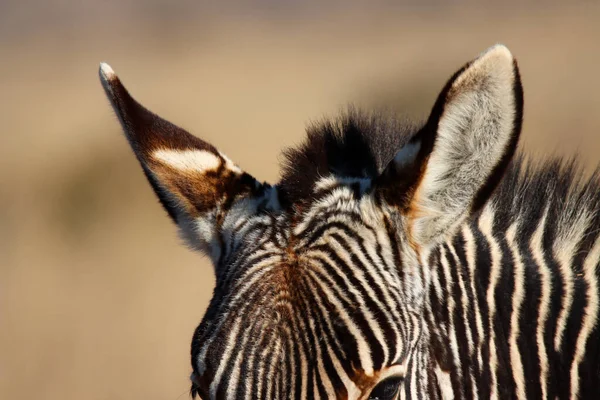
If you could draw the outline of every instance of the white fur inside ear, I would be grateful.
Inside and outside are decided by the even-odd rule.
[[[220,158],[211,152],[203,150],[183,150],[159,149],[154,152],[152,156],[154,159],[173,168],[181,170],[200,171],[213,170],[218,168],[222,162]]]
[[[225,155],[223,153],[219,153],[220,155],[225,161],[227,169],[228,169],[234,172],[234,173],[241,174],[242,172],[242,170],[230,159]]]
[[[417,191],[417,209],[423,211],[422,216],[416,220],[413,226],[413,234],[420,243],[428,243],[452,229],[469,208],[477,192],[487,181],[493,169],[501,159],[512,139],[516,110],[514,86],[515,80],[515,69],[512,56],[506,47],[499,45],[491,48],[470,64],[454,81],[447,97],[443,113],[439,121],[435,146],[427,164],[425,173]]]
[[[512,76],[514,71],[513,64],[514,59],[508,48],[503,45],[499,44],[491,47],[479,55],[463,73],[457,78],[453,84],[453,87],[461,86],[468,80],[476,76],[480,76],[492,74],[498,78],[510,79]]]

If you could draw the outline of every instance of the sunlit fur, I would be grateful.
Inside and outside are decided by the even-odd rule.
[[[576,164],[555,159],[539,163],[527,162],[520,157],[512,164],[497,190],[484,209],[468,219],[456,235],[431,251],[426,264],[432,271],[425,308],[435,337],[432,347],[438,363],[445,364],[450,372],[449,392],[458,398],[575,398],[593,398],[600,390],[598,377],[600,364],[598,318],[600,243],[600,187],[598,173],[585,180]],[[561,256],[555,249],[569,248],[570,255],[568,265],[561,265]],[[559,347],[554,347],[557,337],[562,337]],[[564,321],[558,317],[564,312],[567,316]]]
[[[595,398],[600,391],[599,271],[600,259],[600,174],[584,178],[577,162],[552,159],[536,163],[515,152],[521,127],[523,96],[517,64],[504,46],[494,46],[458,71],[442,90],[425,124],[409,124],[390,116],[365,113],[350,109],[338,118],[313,123],[303,144],[286,151],[281,181],[274,185],[258,182],[212,146],[152,114],[132,99],[108,65],[101,68],[101,79],[141,166],[164,206],[190,244],[212,257],[217,283],[211,301],[192,341],[192,395],[207,399],[369,399],[372,390],[389,378],[402,377],[397,399]]]

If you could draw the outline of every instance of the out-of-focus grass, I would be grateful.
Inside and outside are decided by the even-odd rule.
[[[526,102],[523,148],[540,154],[554,149],[570,153],[578,147],[589,165],[599,162],[600,84],[597,68],[600,62],[600,7],[587,4],[560,8],[496,10],[443,8],[443,12],[397,8],[393,11],[328,14],[328,18],[283,18],[276,21],[250,18],[172,21],[162,26],[160,17],[145,24],[82,27],[76,34],[41,32],[18,41],[0,42],[0,75],[2,122],[0,160],[0,398],[89,399],[121,398],[174,399],[188,389],[189,341],[210,297],[213,283],[212,269],[204,259],[185,248],[152,193],[126,143],[99,84],[96,71],[100,61],[109,61],[136,98],[154,111],[210,141],[259,179],[274,181],[278,174],[277,160],[281,148],[300,141],[306,122],[335,112],[347,102],[397,109],[410,115],[424,118],[438,91],[453,71],[492,43],[503,42],[512,49],[521,66]]]

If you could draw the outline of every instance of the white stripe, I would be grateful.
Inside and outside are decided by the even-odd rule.
[[[360,293],[356,289],[349,286],[340,287],[325,269],[324,265],[332,265],[333,261],[327,257],[324,253],[319,252],[319,255],[310,259],[310,267],[309,274],[313,277],[314,281],[306,284],[310,284],[314,283],[318,285],[328,298],[333,297],[341,301],[346,304],[353,304],[356,302],[348,297],[346,292],[349,291],[356,295],[355,296],[360,297]],[[319,296],[316,295],[316,290],[311,293],[315,293],[314,298],[323,315],[327,316],[330,312],[323,305]],[[336,347],[343,350],[343,346],[335,335],[333,335]],[[335,331],[329,318],[325,318],[328,328],[331,332]],[[316,275],[316,270],[320,270],[320,276]],[[322,281],[325,280],[326,284]],[[336,269],[339,273],[340,271]]]
[[[228,397],[235,397],[236,391],[237,391],[241,365],[240,365],[243,357],[244,351],[239,351],[235,356],[233,367],[231,370],[231,374],[227,389]],[[248,343],[250,336],[251,329],[247,329],[241,333],[243,336],[242,344],[240,348],[245,349]],[[242,384],[248,392],[248,380],[244,380]],[[225,362],[222,363],[225,364]]]
[[[233,350],[235,346],[238,334],[240,330],[241,324],[241,318],[237,317],[234,323],[230,333],[228,336],[226,345],[223,351],[219,366],[211,383],[209,389],[211,398],[216,398],[217,390],[219,384],[223,373],[228,361],[232,355]]]
[[[540,383],[543,400],[548,398],[547,388],[548,371],[549,367],[548,362],[548,356],[544,337],[546,324],[550,309],[550,303],[552,288],[552,281],[551,272],[545,261],[543,246],[543,239],[548,209],[544,214],[531,238],[530,247],[534,261],[537,264],[541,282],[541,292],[537,323],[536,338],[538,349],[538,356],[540,364]]]
[[[296,341],[296,346],[298,347],[298,351],[300,358],[300,398],[304,400],[307,396],[308,372],[308,362],[306,358],[308,352],[304,346],[302,339],[300,336],[307,332],[307,328],[304,320],[299,315],[297,319],[299,326],[293,326],[294,333],[294,337]],[[293,390],[295,387],[295,376],[291,379],[294,383]],[[292,322],[296,320],[292,318]]]
[[[498,387],[497,374],[498,362],[496,344],[494,321],[496,309],[495,298],[495,291],[501,275],[501,265],[500,267],[501,254],[499,246],[493,235],[493,222],[494,216],[490,205],[483,210],[479,220],[479,228],[487,240],[490,250],[491,263],[490,270],[490,280],[486,295],[487,302],[489,313],[489,327],[490,331],[489,344],[489,349],[490,355],[489,364],[491,379],[490,386],[490,399],[494,400],[498,398],[497,385]]]
[[[330,347],[327,347],[328,353],[335,369],[338,375],[345,387],[348,393],[348,399],[358,399],[361,393],[361,392],[356,385],[348,376],[345,371],[340,362],[333,352]]]
[[[437,299],[439,303],[439,307],[441,307],[442,303],[446,296],[441,286],[440,279],[441,267],[441,250],[436,264],[432,266],[432,283],[435,290]],[[448,337],[448,326],[441,321],[435,321],[435,317],[432,311],[432,324],[439,338]]]
[[[273,381],[276,375],[273,371],[279,358],[279,352],[281,344],[279,338],[275,342],[274,348],[270,345],[265,348],[269,350],[270,361],[269,366],[266,374],[261,374],[261,379],[266,379],[267,387],[266,392],[264,398],[268,399],[275,398],[272,393],[273,387]]]
[[[587,256],[583,266],[583,277],[588,287],[587,294],[587,304],[584,313],[583,323],[575,347],[575,354],[570,373],[571,379],[571,397],[575,399],[579,397],[579,388],[580,382],[579,371],[579,367],[585,356],[585,350],[588,339],[592,331],[596,326],[598,320],[599,300],[598,285],[596,271],[599,263],[600,255],[600,237],[597,237],[594,245],[591,251]]]
[[[244,394],[245,392],[244,400],[251,400],[252,392],[252,388],[255,383],[254,380],[254,374],[250,374],[246,378],[242,383],[245,389]],[[251,366],[253,365],[259,351],[263,348],[256,345],[252,343],[250,354],[247,359],[244,359],[244,362]],[[236,358],[236,368],[240,368],[237,365],[238,360]]]
[[[355,202],[354,193],[349,187],[338,187],[330,192],[330,195],[314,203],[310,209],[305,213],[303,218],[294,228],[292,234],[297,238],[302,239],[308,236],[305,231],[312,222],[320,216],[319,214],[336,210],[352,212],[356,211],[354,206]],[[332,221],[332,217],[323,221],[324,223]]]
[[[332,399],[336,398],[335,389],[331,381],[329,376],[326,371],[323,364],[323,357],[321,353],[321,347],[318,342],[315,346],[317,350],[317,355],[316,353],[317,361],[317,368],[321,383],[325,390],[328,399]],[[312,318],[310,320],[310,324],[313,325],[315,324]],[[330,348],[326,343],[325,346],[326,348]],[[316,335],[313,337],[317,337]]]
[[[385,273],[385,268],[379,254],[375,250],[378,244],[377,238],[372,231],[360,225],[353,227],[354,231],[358,238],[350,237],[344,232],[336,230],[337,233],[344,237],[351,248],[354,254],[361,262],[366,269],[366,271],[384,295],[383,304],[379,299],[374,292],[369,292],[373,301],[377,303],[378,308],[377,313],[385,316],[397,339],[401,338],[397,325],[397,321],[401,318],[396,307],[391,306],[386,308],[385,305],[392,305],[401,299],[391,297],[390,288],[392,284],[399,289],[398,277],[389,277],[385,282],[382,277]],[[389,347],[385,345],[390,342],[384,338],[382,345],[384,350],[384,366],[398,357],[391,357],[389,353]],[[374,263],[367,259],[357,244],[354,243],[358,240],[362,240],[364,247],[369,254]],[[356,270],[355,275],[365,276],[365,272],[362,268],[353,268]],[[423,287],[423,282],[416,282],[414,278],[412,281],[414,287]],[[369,291],[372,287],[368,285]],[[418,297],[423,298],[422,294]],[[397,289],[394,293],[398,293]]]
[[[408,361],[412,361],[413,367],[411,390],[411,399],[417,399],[419,390],[424,387],[426,382],[422,379],[422,375],[420,374],[424,369],[419,363],[419,356],[424,351],[419,347],[419,342],[421,339],[421,332],[420,327],[423,322],[421,318],[414,315],[413,314],[411,319],[413,322],[412,326],[414,327],[412,333],[414,336],[411,343],[410,358]]]
[[[420,386],[421,382],[419,380],[420,376],[419,375],[419,367],[417,357],[413,356],[412,359],[414,359],[413,366],[415,368],[413,373],[411,375],[411,382],[410,386],[411,390],[411,399],[418,399],[418,393],[417,391],[421,388]]]
[[[558,261],[562,277],[564,293],[562,299],[562,306],[557,321],[557,331],[555,337],[554,345],[557,352],[560,352],[562,343],[563,335],[566,328],[568,318],[573,301],[574,279],[572,268],[572,261],[576,248],[582,237],[588,224],[588,214],[584,209],[575,221],[564,221],[565,230],[559,233],[554,246],[553,251],[555,256]]]
[[[355,338],[358,348],[359,359],[363,369],[367,375],[372,375],[373,371],[373,367],[370,347],[360,331],[356,325],[346,313],[346,309],[330,291],[325,291],[329,301],[339,315],[340,318],[344,323],[348,329],[349,333]],[[315,282],[319,282],[319,277],[311,270],[310,273]],[[364,301],[361,307],[364,312]],[[331,265],[335,265],[333,262]]]
[[[361,297],[361,309],[370,329],[384,351],[384,358],[389,356],[387,349],[386,342],[379,324],[373,316],[373,310],[370,311]],[[386,309],[379,300],[371,287],[366,280],[363,272],[359,269],[354,269],[356,279],[359,281],[366,294],[377,306],[377,312],[382,312]],[[324,235],[324,239],[328,239],[328,246],[335,251],[337,256],[343,261],[345,265],[349,266],[353,265],[352,261],[343,245],[335,239],[328,236],[330,235]],[[374,373],[371,358],[369,355],[368,364],[362,366],[365,373],[368,377]],[[354,244],[343,231],[334,228],[327,232],[335,232],[346,239],[345,243],[351,246]],[[360,249],[354,252],[359,253]],[[345,274],[340,273],[341,277]],[[361,356],[361,362],[363,361]]]
[[[439,277],[440,273],[440,270],[439,265],[440,261],[438,259],[438,265],[435,266],[431,266],[435,269],[433,269],[432,278],[432,283],[434,287],[436,294],[437,298],[441,301],[444,297],[443,289],[442,289]]]
[[[473,354],[474,348],[472,334],[470,327],[466,325],[470,319],[469,318],[468,311],[470,306],[470,302],[468,296],[465,284],[463,280],[463,275],[462,271],[457,271],[458,282],[459,288],[461,292],[461,302],[463,306],[462,312],[465,328],[465,332],[467,340],[467,344],[469,352],[469,356]],[[460,269],[463,267],[460,263],[458,256],[452,244],[448,241],[448,246],[451,253],[455,261],[456,268]]]
[[[476,251],[476,243],[472,232],[469,226],[465,224],[463,228],[463,236],[465,241],[466,251],[466,259],[470,275],[470,284],[473,295],[473,303],[476,326],[478,338],[477,349],[477,354],[478,366],[481,371],[483,367],[482,350],[484,338],[483,322],[479,308],[478,293],[476,289],[477,287],[475,282],[476,264],[476,259],[475,255]]]
[[[212,152],[204,150],[186,150],[164,149],[158,149],[151,155],[154,159],[171,167],[179,170],[190,171],[195,171],[202,172],[208,170],[216,170],[221,164],[221,159]]]
[[[308,384],[308,367],[306,359],[302,351],[299,352],[303,355],[301,355],[301,383],[300,398],[303,399],[307,398]]]
[[[308,282],[305,284],[310,285],[314,284],[318,285],[327,297],[334,297],[348,304],[354,303],[346,296],[345,289],[340,288],[330,276],[325,272],[323,270],[320,265],[324,262],[320,260],[317,262],[311,259],[310,266],[310,274],[313,278],[315,282]],[[327,318],[331,310],[328,310],[323,304],[316,290],[312,290],[311,295],[315,301],[324,318],[325,323],[329,332],[335,332],[331,318]],[[346,356],[343,347],[338,338],[335,334],[332,334],[334,343],[328,345],[328,347],[334,346],[341,351],[343,356]],[[316,276],[318,275],[313,270],[321,270],[321,276]],[[327,282],[325,285],[321,280],[322,276]],[[329,290],[331,286],[334,290]],[[307,304],[306,307],[310,307]]]
[[[240,299],[244,299],[248,296],[245,296],[248,291],[255,287],[257,281],[261,281],[259,280],[272,269],[277,266],[277,262],[273,261],[271,256],[269,258],[253,265],[252,269],[256,268],[260,270],[249,280],[245,282],[238,290],[235,297],[231,301],[230,308],[234,308],[238,301],[243,301]],[[205,359],[207,350],[211,346],[215,336],[213,335],[203,344],[201,349],[197,358],[200,376],[204,373],[205,367]],[[221,326],[227,319],[222,319],[215,331],[221,329]]]
[[[271,350],[273,343],[276,339],[276,335],[270,335],[261,352],[259,357],[260,357],[257,373],[257,375],[259,378],[256,384],[256,390],[258,398],[267,398],[263,393],[263,387],[265,379],[269,381],[270,377],[265,375],[264,371],[265,367],[265,364],[268,360],[268,355],[271,354]]]
[[[432,284],[439,302],[441,298],[441,287],[439,281],[438,271],[439,267],[439,262],[433,265],[429,265],[429,254],[422,253],[421,258],[421,265],[423,265],[426,276],[425,280],[431,285]],[[447,334],[441,332],[444,328],[441,321],[436,321],[433,310],[431,297],[428,294],[425,304],[425,314],[428,318],[428,326],[434,336],[439,338],[446,337]],[[424,324],[425,329],[427,329],[427,324]]]
[[[230,307],[236,305],[239,301],[244,302],[247,297],[247,293],[256,287],[257,283],[263,280],[265,275],[266,275],[278,266],[281,261],[281,255],[273,255],[262,260],[256,263],[252,263],[252,266],[246,270],[242,276],[238,278],[239,282],[243,282],[243,284],[238,286],[235,296],[230,300]]]
[[[471,359],[474,352],[474,347],[472,333],[472,326],[469,325],[470,320],[468,312],[470,304],[467,291],[463,277],[463,270],[464,266],[461,265],[460,260],[452,244],[448,241],[448,246],[455,261],[456,268],[461,270],[457,272],[458,282],[461,293],[461,302],[463,306],[462,312],[463,316],[463,321],[469,354],[469,358]],[[467,372],[471,380],[472,385],[474,385],[475,378],[473,373],[474,369],[471,364]],[[474,400],[478,400],[478,394],[475,389],[472,394]]]
[[[448,309],[448,316],[449,324],[448,329],[450,345],[453,360],[455,364],[457,374],[460,381],[461,373],[461,363],[455,329],[454,322],[454,310],[456,306],[453,294],[453,282],[449,265],[446,258],[446,253],[444,247],[440,247],[440,260],[444,273],[446,281],[446,286]]]
[[[342,352],[342,357],[345,357],[346,355],[338,337],[334,334],[335,330],[332,323],[331,318],[328,318],[331,310],[328,310],[323,304],[316,290],[312,290],[311,292],[317,306],[324,317],[323,320],[327,326],[322,328],[332,333],[334,343],[329,342],[327,335],[322,337],[331,360],[334,365],[341,365],[332,349],[333,345]],[[329,290],[329,286],[327,284],[323,284],[314,271],[310,270],[310,275],[313,277],[314,281],[307,281],[307,285],[317,284],[325,293],[327,297],[333,296],[342,299],[349,304],[353,304],[344,294],[344,290],[338,287],[332,279],[325,273],[322,273],[329,285],[333,286],[337,289],[335,293]],[[342,381],[345,382],[344,379],[349,380],[344,370],[342,369],[337,371]],[[313,263],[311,263],[311,268],[320,268]],[[314,326],[311,318],[311,328]],[[313,336],[317,337],[317,334],[313,332]],[[320,353],[316,356],[321,359]]]
[[[376,265],[372,265],[367,259],[356,242],[355,238],[349,236],[343,231],[335,229],[331,232],[335,232],[344,238],[346,244],[350,246],[351,253],[359,259],[362,264],[361,268],[352,268],[354,266],[350,259],[346,260],[347,266],[352,269],[355,276],[360,280],[365,282],[364,286],[370,299],[378,305],[376,311],[379,316],[385,316],[390,326],[394,327],[394,332],[398,338],[399,333],[395,326],[394,322],[398,320],[399,316],[394,316],[390,315],[388,310],[385,306],[385,304],[394,304],[393,300],[390,296],[385,284],[381,279],[381,270]],[[383,365],[387,365],[391,361],[387,344],[388,342],[381,331],[381,336],[377,336],[376,331],[373,331],[380,343],[383,350]],[[368,274],[374,281],[384,295],[384,303],[381,302],[373,290],[371,285],[366,282],[365,272],[362,267],[366,268]],[[361,239],[365,240],[359,233],[354,226],[354,233],[360,236]],[[344,256],[348,253],[344,250]],[[337,254],[343,258],[341,253]],[[379,322],[376,327],[380,327]]]
[[[347,177],[333,175],[329,175],[318,180],[314,185],[314,192],[322,190],[326,190],[338,186],[349,186],[356,183],[359,183],[362,192],[369,188],[373,180],[367,178]]]
[[[516,240],[516,236],[518,232],[518,221],[515,221],[508,229],[506,235],[507,242],[513,256],[514,266],[514,289],[512,299],[512,309],[510,327],[509,342],[511,366],[513,377],[516,387],[516,393],[518,399],[526,399],[525,380],[523,366],[518,345],[518,341],[520,334],[520,314],[525,295],[525,286],[524,267]]]
[[[437,378],[438,386],[440,390],[443,400],[451,400],[455,398],[452,386],[451,381],[450,373],[442,370],[438,363],[435,364],[434,371]]]

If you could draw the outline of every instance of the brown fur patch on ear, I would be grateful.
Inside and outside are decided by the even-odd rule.
[[[404,165],[400,168],[392,161],[381,176],[375,182],[378,192],[382,196],[386,203],[397,208],[397,209],[405,218],[407,224],[406,229],[407,240],[410,247],[415,251],[418,256],[421,252],[421,247],[413,235],[415,219],[426,215],[425,211],[420,208],[418,188],[425,173],[431,144],[426,143],[426,146],[422,146],[418,155],[413,165]]]
[[[414,232],[414,225],[417,219],[426,216],[427,212],[418,205],[420,204],[419,197],[418,185],[415,191],[409,204],[404,211],[403,214],[406,218],[407,224],[406,234],[409,245],[418,255],[421,253],[421,247],[415,237]]]
[[[153,113],[134,99],[111,68],[104,64],[100,67],[100,77],[107,96],[120,121],[126,136],[139,161],[143,164],[147,163],[155,151],[160,149],[179,150],[183,151],[190,150],[196,150],[219,154],[215,147],[175,125]]]
[[[228,212],[232,210],[235,201],[240,200],[240,208],[233,218],[245,218],[256,213],[259,207],[279,207],[278,192],[266,184],[261,184],[248,174],[243,171],[213,146],[146,109],[131,96],[114,72],[106,64],[100,67],[100,77],[106,93],[121,123],[127,139],[151,185],[168,214],[179,227],[182,235],[192,247],[208,252],[216,262],[224,246],[219,231],[227,221]],[[265,198],[266,193],[271,197]]]
[[[237,197],[252,193],[256,188],[256,181],[247,174],[232,170],[227,167],[225,160],[219,157],[219,163],[216,168],[201,170],[175,168],[171,165],[160,162],[152,161],[151,168],[157,179],[185,210],[192,217],[198,216],[218,206],[227,206]]]

